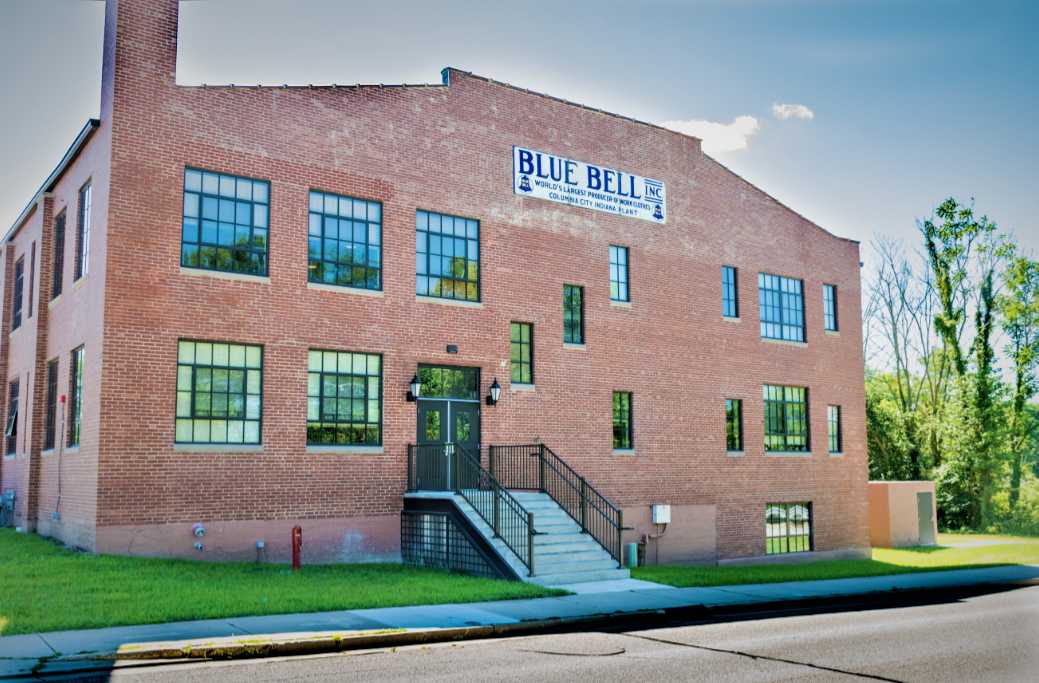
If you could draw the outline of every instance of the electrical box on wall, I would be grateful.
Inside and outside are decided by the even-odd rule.
[[[655,504],[651,506],[652,516],[652,522],[655,524],[669,524],[671,521],[671,506],[664,504]]]

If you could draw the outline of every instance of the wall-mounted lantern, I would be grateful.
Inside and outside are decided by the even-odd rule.
[[[409,402],[415,402],[421,393],[422,383],[417,374],[413,376],[413,377],[410,383],[410,388],[406,395],[406,400]]]
[[[489,389],[489,394],[486,398],[486,404],[490,406],[495,406],[500,397],[501,391],[501,387],[496,378],[495,377]]]

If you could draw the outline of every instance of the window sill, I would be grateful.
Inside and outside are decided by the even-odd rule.
[[[742,457],[745,455],[745,451],[741,450],[727,450],[726,455],[730,457]]]
[[[74,280],[70,288],[70,291],[75,291],[80,288],[84,286],[84,284],[87,280],[88,274],[85,273],[78,278]]]
[[[376,290],[340,285],[333,285],[322,283],[318,283],[307,281],[307,288],[313,290],[363,296],[376,298],[380,298],[384,296],[383,290]]]
[[[479,301],[471,301],[416,295],[416,301],[451,306],[480,309],[484,308],[484,304]]]
[[[70,447],[66,447],[63,451],[63,455],[74,455],[80,453],[80,445]]]
[[[586,350],[586,345],[583,343],[577,344],[579,343],[571,343],[563,342],[563,348],[566,349],[584,351]]]
[[[9,333],[9,339],[13,339],[17,333],[21,330],[22,330],[25,325],[24,320],[23,323],[19,325],[19,327],[11,330]]]
[[[807,342],[794,341],[788,340],[775,339],[763,337],[760,339],[764,342],[774,344],[804,348],[808,346]]]
[[[609,304],[613,307],[628,309],[632,309],[632,303],[629,301],[617,301],[611,299]]]
[[[813,454],[809,451],[766,451],[765,453],[766,457],[797,457],[810,458]]]
[[[740,317],[724,316],[723,314],[722,319],[724,321],[734,323],[739,323],[743,321]]]
[[[8,453],[3,456],[4,461],[5,460],[15,460],[17,457],[17,453]]]
[[[841,335],[840,334],[839,330],[824,330],[825,335],[834,337],[838,337]]]
[[[635,456],[635,449],[620,449],[614,448],[612,451],[612,455],[617,456]]]
[[[42,449],[40,453],[41,457],[47,457],[55,454],[56,453],[56,449],[52,448],[44,450],[43,451]]]
[[[175,452],[218,454],[225,453],[260,453],[264,452],[264,448],[262,444],[250,445],[236,445],[232,444],[228,445],[214,444],[174,444],[174,448]]]
[[[837,457],[842,458],[846,454],[842,451],[832,452],[832,451],[827,454],[831,457]]]
[[[62,296],[60,293],[58,296],[50,300],[47,305],[48,310],[52,310],[61,300]]]
[[[383,446],[351,446],[347,445],[337,446],[334,445],[330,446],[308,445],[306,448],[306,453],[313,454],[323,454],[336,455],[340,454],[347,455],[356,455],[360,454],[377,455],[385,454]]]
[[[270,276],[249,275],[244,274],[194,268],[180,266],[180,274],[185,275],[203,277],[207,277],[231,281],[250,282],[265,284],[270,284]]]
[[[514,383],[510,383],[509,388],[510,393],[521,392],[531,392],[531,393],[535,391],[535,384]]]

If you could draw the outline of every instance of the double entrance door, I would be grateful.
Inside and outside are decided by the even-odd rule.
[[[439,481],[448,489],[454,489],[452,478],[454,470],[453,461],[456,456],[455,447],[460,446],[479,459],[480,432],[479,369],[469,368],[445,366],[420,366],[418,374],[422,384],[422,391],[417,403],[417,443],[426,467],[420,468]]]

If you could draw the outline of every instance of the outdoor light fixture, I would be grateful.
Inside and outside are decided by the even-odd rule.
[[[406,395],[406,400],[409,402],[415,402],[420,395],[422,386],[422,383],[417,374],[413,376],[413,377],[410,383],[410,389]]]
[[[491,406],[496,405],[500,397],[501,391],[501,387],[496,378],[495,377],[489,389],[489,394],[486,398],[487,405]]]

